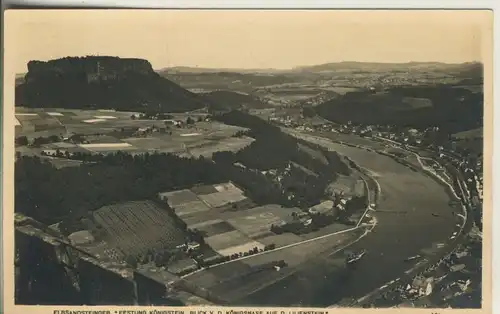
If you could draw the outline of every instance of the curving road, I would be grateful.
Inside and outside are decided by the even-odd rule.
[[[409,263],[404,261],[408,257],[419,254],[431,258],[446,248],[438,248],[439,244],[447,242],[452,233],[459,230],[458,219],[453,212],[460,213],[459,209],[454,209],[449,206],[450,197],[447,190],[433,179],[421,172],[416,172],[398,163],[389,157],[357,148],[345,146],[328,141],[315,142],[348,157],[361,166],[370,170],[381,186],[381,194],[375,215],[378,221],[377,227],[367,236],[349,248],[350,250],[367,249],[368,253],[358,264],[356,269],[346,278],[339,282],[335,278],[336,274],[324,274],[324,280],[336,283],[330,285],[321,300],[317,299],[305,299],[300,301],[301,305],[328,306],[343,298],[351,298],[358,299],[391,281],[403,276],[418,260]]]

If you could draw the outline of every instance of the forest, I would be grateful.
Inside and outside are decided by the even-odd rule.
[[[436,86],[418,86],[410,87],[406,86],[390,88],[383,93],[376,94],[360,91],[347,93],[343,96],[328,101],[316,107],[316,112],[323,117],[332,121],[345,124],[349,121],[356,124],[373,125],[393,125],[423,129],[434,126],[438,126],[449,134],[476,128],[482,126],[483,112],[483,93],[475,93],[463,88],[445,85]],[[404,105],[404,99],[410,98],[427,99],[433,102],[431,106],[413,108]]]

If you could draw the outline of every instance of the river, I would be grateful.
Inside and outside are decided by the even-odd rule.
[[[331,305],[343,298],[360,298],[389,282],[403,276],[406,270],[412,267],[418,260],[411,262],[405,262],[406,258],[419,254],[431,258],[438,253],[437,243],[445,243],[454,231],[458,231],[457,219],[453,212],[459,213],[459,209],[452,208],[449,204],[450,198],[446,189],[430,177],[420,172],[413,171],[388,157],[361,149],[329,142],[328,147],[341,154],[347,156],[362,167],[368,169],[379,183],[382,191],[377,210],[374,214],[377,218],[378,224],[375,230],[348,249],[350,250],[367,249],[367,254],[359,262],[354,270],[339,269],[332,260],[342,258],[346,252],[340,252],[330,257],[321,256],[311,260],[304,265],[293,275],[246,298],[237,303],[259,305],[292,306],[317,306],[322,307]]]

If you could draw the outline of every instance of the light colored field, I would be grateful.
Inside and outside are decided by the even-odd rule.
[[[243,195],[242,191],[238,189],[234,190],[231,189],[226,191],[208,194],[198,196],[200,199],[214,208],[223,206],[230,203],[234,203],[246,199],[246,195]]]
[[[116,143],[120,144],[124,144],[122,141],[119,140],[115,137],[107,135],[90,135],[86,137],[86,140],[90,142],[90,144],[110,144],[108,143],[116,144]],[[130,143],[125,143],[125,144],[129,144]]]
[[[162,199],[166,198],[168,200],[168,204],[173,208],[175,208],[179,205],[195,201],[199,201],[199,199],[197,195],[188,189],[183,189],[185,190],[180,190],[160,193],[159,195]]]
[[[110,119],[116,119],[116,117],[114,116],[109,116],[105,115],[107,116],[95,116],[96,119],[107,119],[105,120]]]
[[[232,138],[231,136],[244,128],[225,125],[218,122],[206,121],[198,122],[184,128],[174,128],[168,131],[173,134],[156,133],[148,137],[130,138],[129,129],[149,127],[162,127],[164,121],[131,119],[132,112],[128,112],[93,110],[78,110],[53,108],[41,110],[26,108],[16,108],[19,122],[22,126],[17,128],[16,136],[25,135],[31,138],[38,136],[68,134],[81,134],[87,136],[110,133],[131,145],[118,147],[114,146],[100,147],[86,147],[86,149],[104,153],[119,150],[141,153],[154,151],[182,155],[188,158],[202,156],[210,158],[217,151],[237,151],[251,143],[254,139],[248,138]],[[102,143],[115,142],[115,140],[106,141],[102,140],[89,140],[91,144],[95,142]],[[196,115],[178,114],[177,118],[185,119],[189,116],[196,117]],[[104,112],[112,112],[112,114],[104,114]],[[119,129],[125,129],[122,134]],[[58,113],[52,117],[51,113]]]
[[[176,213],[179,217],[182,217],[196,213],[207,211],[211,209],[210,207],[200,200],[196,200],[194,201],[188,202],[180,204],[175,206],[174,209]]]
[[[212,186],[219,192],[232,191],[243,193],[243,191],[237,187],[231,182],[227,182],[229,183],[216,184]]]
[[[215,220],[211,220],[198,223],[194,224],[189,226],[189,228],[194,229],[202,228],[202,227],[219,223],[224,221],[225,220],[217,219],[213,219]]]
[[[107,120],[105,119],[86,119],[88,120],[84,120],[81,122],[87,123],[91,123],[104,122]]]
[[[178,143],[171,140],[170,141],[166,138],[152,137],[148,137],[144,138],[123,138],[121,141],[128,142],[141,149],[147,150],[154,149],[160,150],[162,151],[166,149],[167,151],[172,152],[179,151],[183,150],[182,143]]]
[[[38,117],[40,116],[36,113],[20,113],[16,112],[15,115],[21,117]]]
[[[333,206],[334,202],[330,200],[327,200],[309,208],[310,211],[315,212],[320,212],[318,213],[324,212],[330,210]]]
[[[90,143],[88,144],[79,144],[80,147],[88,149],[100,149],[98,148],[107,149],[118,149],[132,147],[132,145],[128,143]]]
[[[198,133],[186,133],[184,134],[180,134],[180,136],[185,137],[198,136],[202,134]]]
[[[251,238],[255,238],[261,235],[266,234],[270,231],[271,225],[282,221],[282,218],[270,211],[266,212],[258,213],[251,215],[229,219],[228,222],[236,228]]]
[[[274,234],[263,238],[259,238],[258,241],[263,244],[266,245],[274,244],[277,246],[275,247],[280,247],[288,245],[299,242],[303,240],[300,236],[290,233],[282,233],[284,234],[274,235]]]
[[[73,148],[78,147],[77,145],[70,143],[63,142],[59,142],[57,143],[53,143],[54,146],[58,148]]]
[[[205,238],[205,242],[213,249],[218,252],[222,250],[241,245],[251,242],[251,239],[250,239],[242,233],[236,230],[220,234]]]
[[[264,244],[254,241],[253,241],[240,245],[231,247],[226,249],[218,250],[217,252],[221,255],[226,256],[234,254],[234,253],[247,252],[252,249],[256,247],[260,250],[264,248]]]
[[[59,112],[46,112],[48,115],[53,116],[60,117],[58,116],[63,116],[63,114]]]
[[[240,150],[246,147],[252,143],[254,139],[247,137],[240,138],[228,138],[219,140],[211,145],[200,147],[196,147],[190,150],[191,155],[196,156],[202,156],[210,158],[214,153],[222,151],[230,151],[235,152]]]

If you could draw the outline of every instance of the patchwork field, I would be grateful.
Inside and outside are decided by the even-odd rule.
[[[159,198],[166,202],[187,225],[189,229],[201,231],[207,244],[220,255],[231,255],[235,253],[243,253],[255,248],[262,249],[267,245],[284,246],[347,229],[349,226],[339,223],[335,223],[320,229],[299,236],[287,233],[279,235],[271,232],[271,225],[283,222],[290,222],[294,219],[291,213],[302,211],[297,208],[286,208],[279,205],[252,206],[252,202],[236,208],[226,206],[230,204],[238,204],[249,201],[241,190],[229,182],[221,184],[197,186],[189,189],[159,193]]]
[[[93,212],[94,221],[99,225],[103,227],[107,234],[105,241],[112,247],[116,248],[123,256],[130,255],[136,256],[145,253],[151,249],[163,249],[167,248],[171,249],[185,242],[185,236],[182,230],[178,228],[172,218],[168,214],[165,209],[161,208],[153,202],[149,201],[137,201],[105,206]]]
[[[278,205],[267,205],[265,206],[256,207],[245,211],[241,216],[229,219],[228,220],[229,223],[249,237],[256,239],[272,233],[269,231],[272,225],[284,221],[291,222],[291,213],[299,210],[292,208],[285,208]]]
[[[86,142],[77,146],[85,152],[106,154],[121,151],[126,151],[133,154],[139,154],[147,152],[155,152],[172,153],[187,157],[211,157],[213,153],[220,151],[237,151],[251,144],[255,140],[247,136],[234,137],[236,133],[247,129],[201,119],[204,115],[190,114],[174,114],[173,117],[179,121],[184,121],[189,117],[195,120],[194,124],[179,127],[174,127],[161,120],[148,120],[131,117],[139,113],[105,110],[81,110],[59,109],[54,108],[42,110],[36,110],[28,108],[16,107],[15,122],[16,126],[16,136],[27,136],[29,140],[38,137],[48,137],[54,135],[68,137],[77,134],[85,137]],[[149,129],[154,131],[144,134]]]
[[[217,208],[230,204],[235,204],[247,199],[243,191],[231,183],[219,184],[211,186],[195,187],[194,190],[200,192],[196,193],[189,189],[174,191],[160,193],[159,198],[167,202],[171,208],[173,208],[178,216],[181,217],[199,212]]]
[[[210,237],[221,234],[230,232],[236,230],[232,225],[225,221],[218,219],[214,219],[216,220],[212,220],[190,226],[190,228],[198,230],[202,232],[205,237]]]

